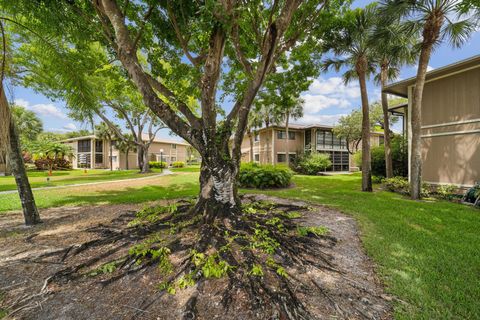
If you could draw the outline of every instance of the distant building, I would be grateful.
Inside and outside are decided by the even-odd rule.
[[[110,169],[110,161],[109,157],[112,156],[112,166],[114,170],[121,169],[126,169],[126,154],[118,150],[115,146],[115,141],[113,141],[113,151],[110,156],[110,145],[112,141],[101,139],[93,135],[67,139],[60,142],[71,146],[73,150],[74,156],[71,160],[73,169],[84,168],[99,169],[101,168]],[[149,161],[160,161],[161,159],[169,164],[178,161],[186,162],[187,158],[187,148],[189,144],[182,142],[172,140],[160,139],[156,138],[150,146],[148,157]],[[138,166],[137,152],[131,151],[128,156],[129,170]]]
[[[353,158],[347,149],[346,140],[335,136],[332,131],[333,127],[326,125],[301,125],[293,124],[289,126],[289,134],[288,155],[291,161],[299,154],[306,152],[316,152],[329,154],[332,164],[330,171],[354,171],[358,170],[353,161]],[[252,160],[262,164],[277,164],[286,163],[286,131],[284,126],[275,126],[259,129],[254,137],[253,150],[253,158],[251,158],[250,152],[250,141],[248,135],[245,136],[241,146],[242,157],[242,161],[247,162]],[[383,133],[371,132],[371,147],[377,146],[383,143]]]
[[[422,151],[422,177],[425,182],[433,184],[454,184],[460,187],[469,187],[480,180],[480,55],[440,68],[427,72],[422,102],[421,127]],[[405,131],[408,138],[408,146],[409,156],[411,152],[411,119],[409,115],[412,106],[413,94],[416,78],[415,77],[387,85],[384,92],[403,97],[408,98],[408,103],[400,106],[392,106],[389,110],[393,113],[404,116]]]

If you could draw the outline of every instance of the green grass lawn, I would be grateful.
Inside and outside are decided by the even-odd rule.
[[[397,194],[381,191],[370,193],[360,192],[360,175],[324,176],[326,177],[294,176],[295,187],[290,189],[261,191],[249,190],[241,192],[258,192],[288,198],[306,200],[336,208],[354,217],[358,221],[364,246],[367,252],[378,265],[378,271],[387,287],[388,291],[406,303],[395,302],[395,315],[397,319],[480,319],[480,239],[480,210],[458,204],[441,201],[431,201],[413,202]],[[39,207],[112,203],[137,203],[161,199],[170,199],[186,196],[194,196],[198,191],[198,173],[188,172],[188,168],[173,175],[159,178],[155,185],[122,188],[118,190],[90,191],[73,193],[71,188],[35,191],[35,196]],[[0,195],[0,211],[19,209],[20,205],[17,194]]]
[[[153,169],[151,174],[140,174],[138,170],[117,170],[111,171],[103,169],[89,169],[86,174],[84,170],[76,169],[77,170],[54,171],[50,177],[50,181],[47,181],[48,175],[48,171],[28,171],[29,180],[32,188],[54,186],[69,185],[73,184],[97,182],[113,180],[118,180],[143,177],[146,176],[159,173],[160,169]],[[14,178],[11,176],[2,176],[0,179],[0,191],[16,190],[16,186]]]

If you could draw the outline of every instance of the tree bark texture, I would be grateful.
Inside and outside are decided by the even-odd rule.
[[[41,221],[35,202],[24,164],[21,147],[19,143],[19,138],[13,118],[11,117],[8,125],[9,129],[8,136],[9,148],[7,148],[7,153],[8,163],[15,179],[23,211],[26,226],[27,225],[34,225],[40,223]],[[4,89],[3,90],[3,83],[0,89],[0,109],[4,112],[8,112],[9,108]]]
[[[381,95],[381,101],[383,113],[384,123],[384,148],[385,156],[386,174],[386,178],[390,178],[393,177],[393,169],[391,147],[391,140],[389,119],[388,108],[388,101],[387,94],[383,92],[383,90],[387,83],[388,66],[382,64],[380,78],[382,94]]]
[[[362,110],[362,191],[372,192],[371,166],[370,138],[370,124],[369,109],[368,96],[366,82],[366,76],[367,62],[366,58],[359,60],[356,67],[359,79],[359,83],[361,92]]]
[[[443,15],[437,16],[433,15],[426,21],[423,33],[423,41],[419,59],[416,81],[413,93],[412,109],[410,113],[411,121],[411,140],[410,169],[410,194],[412,199],[416,200],[421,198],[422,177],[422,159],[421,120],[423,92],[427,70],[433,46],[438,39],[441,27],[444,19]]]
[[[9,163],[11,170],[16,182],[19,195],[22,207],[25,223],[27,225],[34,225],[40,223],[41,221],[40,217],[28,179],[22,155],[17,132],[13,119],[11,119],[10,130],[10,150],[8,154],[9,158]]]

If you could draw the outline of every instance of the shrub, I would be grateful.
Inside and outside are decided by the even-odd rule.
[[[393,175],[396,176],[406,177],[408,174],[408,157],[406,149],[406,143],[401,135],[394,135],[391,140],[392,163],[393,169]],[[384,147],[382,144],[381,146],[373,147],[371,149],[371,157],[372,175],[380,176],[385,177],[386,173],[385,158],[385,154]],[[358,151],[354,156],[354,161],[357,166],[361,169],[362,157],[362,152]]]
[[[383,184],[386,189],[393,192],[396,192],[404,194],[409,194],[409,184],[408,180],[404,177],[400,177],[396,176],[396,177],[385,179],[383,180]]]
[[[467,190],[463,198],[464,202],[475,203],[473,204],[477,203],[478,204],[477,200],[480,198],[480,184],[478,183],[474,185],[474,186]]]
[[[291,170],[285,166],[263,165],[255,163],[246,163],[241,165],[238,179],[240,187],[257,188],[261,189],[268,188],[274,188],[287,187],[290,183],[293,174]]]
[[[172,163],[172,167],[177,168],[183,168],[185,166],[185,162],[180,161],[176,161]]]
[[[300,173],[310,175],[315,175],[322,171],[324,171],[331,166],[330,156],[327,154],[313,152],[315,153],[307,153],[302,155],[297,158],[293,165],[294,170]]]
[[[72,167],[71,162],[66,159],[62,158],[54,159],[56,160],[45,158],[39,158],[34,161],[34,164],[37,170],[48,170],[50,169],[50,165],[52,165],[52,170],[65,170],[72,169]]]
[[[410,184],[407,178],[403,177],[395,176],[396,177],[385,179],[383,179],[382,182],[385,188],[390,191],[400,193],[405,195],[409,195],[410,193]],[[429,185],[425,183],[422,184],[421,193],[421,197],[425,198],[429,197],[431,193]]]
[[[167,167],[167,163],[166,162],[154,161],[149,161],[149,164],[150,168],[155,168],[159,169],[161,168],[165,168]]]
[[[458,197],[456,191],[459,189],[454,185],[441,185],[436,188],[435,193],[439,198],[447,200],[452,200],[457,197]]]

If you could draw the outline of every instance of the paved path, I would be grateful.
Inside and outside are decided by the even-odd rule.
[[[164,169],[162,173],[158,174],[152,175],[145,177],[126,179],[113,180],[94,182],[89,183],[85,183],[69,184],[58,186],[42,187],[32,188],[32,190],[37,191],[35,190],[55,189],[73,187],[80,186],[97,185],[110,183],[123,182],[143,180],[154,178],[159,178],[157,177],[173,174],[173,172],[167,169]],[[5,194],[10,194],[19,192],[15,189],[15,190],[0,191],[0,195]]]

